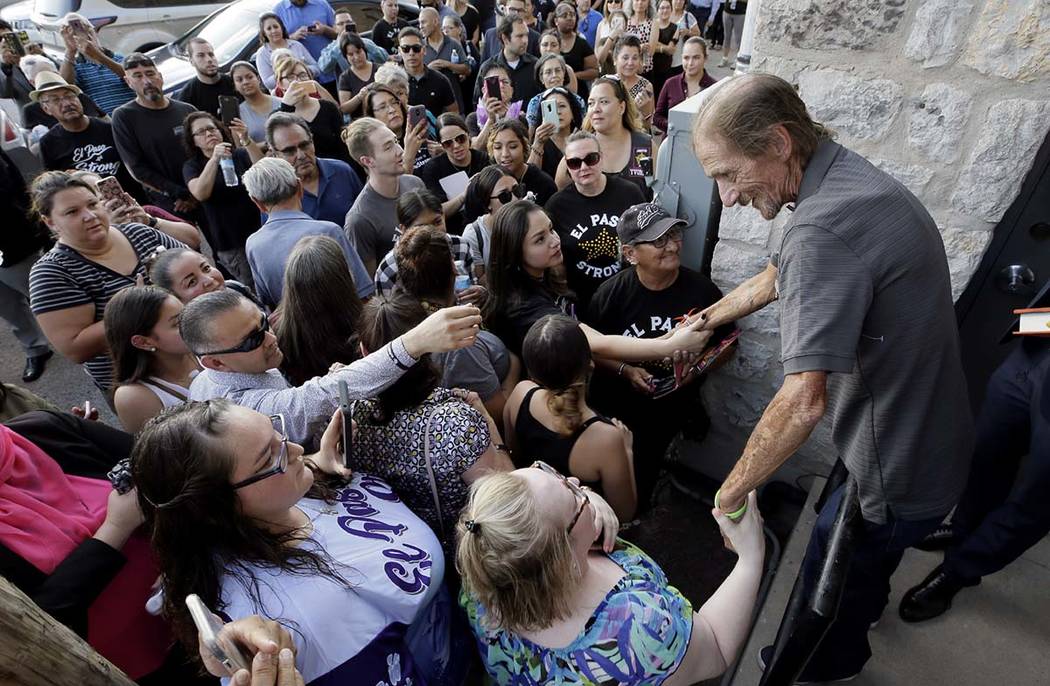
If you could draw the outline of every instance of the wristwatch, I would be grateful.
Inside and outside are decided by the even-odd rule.
[[[152,228],[156,229],[157,227],[158,222],[157,218],[151,215],[148,215],[148,225]]]

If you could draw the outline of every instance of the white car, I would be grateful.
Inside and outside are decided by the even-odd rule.
[[[53,54],[65,52],[65,44],[59,32],[61,19],[69,12],[76,12],[87,18],[96,28],[103,46],[123,56],[135,51],[144,52],[173,41],[227,1],[225,0],[190,0],[181,3],[176,0],[46,0],[36,0],[30,18],[37,28],[45,50]]]

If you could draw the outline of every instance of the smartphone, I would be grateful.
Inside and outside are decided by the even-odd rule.
[[[484,82],[487,94],[487,97],[496,98],[502,100],[502,95],[500,78],[497,76],[489,76],[485,78]]]
[[[552,98],[541,102],[542,123],[551,123],[557,128],[560,122],[558,112],[557,101]]]
[[[200,635],[201,642],[205,645],[215,658],[221,662],[232,674],[240,669],[251,670],[251,661],[234,642],[222,638],[220,634],[224,624],[217,620],[213,614],[196,594],[189,594],[185,601],[195,625]]]
[[[353,451],[353,436],[352,425],[353,405],[349,399],[349,393],[346,381],[340,381],[338,387],[340,399],[340,411],[342,415],[343,422],[342,427],[342,448],[344,463],[344,467],[351,468],[351,462]]]
[[[218,95],[220,118],[224,125],[229,126],[235,118],[239,118],[239,103],[237,97],[226,95]]]
[[[413,129],[418,126],[419,122],[424,121],[426,117],[426,109],[424,105],[413,105],[408,108],[408,128]]]
[[[100,180],[97,185],[100,194],[104,204],[111,200],[118,200],[117,206],[122,206],[126,205],[125,194],[118,180],[111,175]]]
[[[74,18],[69,21],[69,25],[73,32],[83,35],[89,35],[89,29],[87,24],[83,20]]]
[[[2,39],[10,51],[21,57],[26,55],[26,51],[23,42],[15,32],[3,34]]]
[[[652,399],[658,399],[667,396],[678,388],[678,384],[674,377],[665,377],[653,381],[651,386],[652,388]]]

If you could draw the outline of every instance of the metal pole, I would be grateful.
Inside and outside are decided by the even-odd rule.
[[[754,37],[761,0],[749,0],[745,15],[744,25],[742,33],[741,42],[738,51],[735,69],[735,73],[745,73],[749,71],[752,60]]]

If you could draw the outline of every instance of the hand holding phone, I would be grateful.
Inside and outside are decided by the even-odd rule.
[[[496,98],[502,101],[502,95],[500,78],[497,76],[487,76],[484,81],[487,97]]]
[[[236,97],[227,95],[219,95],[218,100],[220,113],[220,117],[224,125],[229,126],[233,121],[239,117],[239,102]]]
[[[104,205],[115,200],[118,207],[126,205],[125,194],[120,184],[119,180],[112,176],[107,176],[99,181],[97,186]]]
[[[415,128],[420,122],[425,120],[426,116],[426,109],[424,105],[413,105],[408,108],[408,127],[410,130]]]
[[[550,123],[554,125],[557,130],[560,122],[559,118],[557,101],[551,98],[541,102],[542,120],[543,123]]]
[[[199,633],[200,641],[223,666],[228,670],[230,675],[241,669],[251,670],[251,661],[234,642],[224,639],[221,635],[223,624],[210,610],[196,594],[191,594],[186,597],[185,601],[193,621]]]

